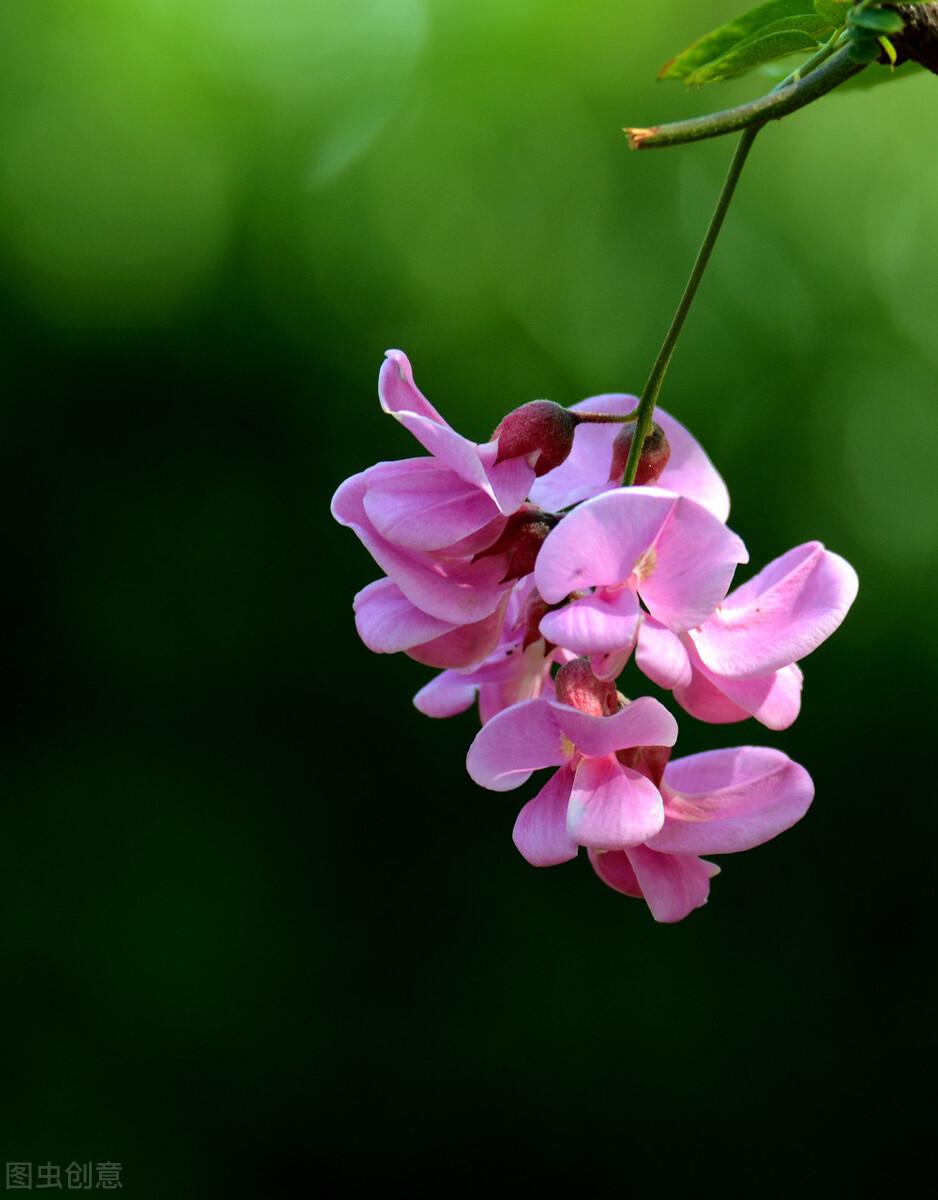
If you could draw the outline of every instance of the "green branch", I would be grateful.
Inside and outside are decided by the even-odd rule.
[[[868,65],[854,61],[849,46],[843,46],[809,74],[760,98],[734,108],[692,119],[646,128],[625,128],[630,148],[634,150],[670,146],[710,138],[759,127],[770,120],[779,119],[811,103],[834,89]]]

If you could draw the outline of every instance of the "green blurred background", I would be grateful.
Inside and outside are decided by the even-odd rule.
[[[505,410],[542,395],[566,404],[605,390],[639,390],[673,310],[732,149],[725,140],[634,156],[620,129],[733,104],[770,86],[766,76],[694,93],[654,80],[664,59],[737,10],[737,1],[657,0],[32,0],[0,6],[0,240],[6,532],[3,883],[4,1160],[119,1160],[128,1196],[283,1196],[416,1179],[488,1189],[570,1179],[599,1194],[691,1185],[794,1195],[888,1171],[900,1193],[927,1136],[928,1105],[912,1101],[934,1048],[932,692],[936,681],[938,193],[935,79],[923,74],[830,98],[761,135],[667,382],[662,403],[697,433],[726,477],[755,568],[798,542],[818,537],[858,567],[861,595],[841,632],[808,661],[803,717],[789,732],[682,724],[679,753],[751,741],[782,747],[814,774],[818,800],[804,823],[772,845],[724,862],[708,907],[672,928],[600,885],[584,862],[537,873],[517,856],[509,837],[519,800],[475,790],[462,766],[475,715],[432,724],[409,703],[430,672],[403,658],[373,658],[355,638],[350,598],[378,572],[352,535],[329,521],[327,503],[340,480],[376,460],[415,452],[405,432],[379,414],[374,384],[384,349],[406,349],[421,387],[460,431],[484,441]],[[649,690],[630,666],[625,690]]]

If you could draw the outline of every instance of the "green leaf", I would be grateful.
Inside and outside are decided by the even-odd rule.
[[[834,28],[838,27],[846,22],[848,11],[851,6],[848,0],[814,0],[814,8],[818,15],[826,19]]]
[[[778,21],[800,16],[806,21],[817,20],[819,15],[812,6],[812,0],[772,0],[761,4],[732,21],[708,33],[666,63],[659,73],[659,78],[674,78],[683,79],[726,54],[745,40],[760,36],[766,27]],[[833,31],[834,25],[829,25],[829,31]]]
[[[850,13],[849,24],[855,27],[859,27],[880,34],[898,33],[904,29],[905,22],[899,14],[891,11],[870,9]]]
[[[803,50],[814,50],[817,46],[816,40],[804,32],[795,30],[768,35],[745,43],[697,71],[685,81],[689,87],[723,81],[740,75],[766,62]]]

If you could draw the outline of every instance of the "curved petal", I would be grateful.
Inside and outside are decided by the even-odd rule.
[[[457,560],[443,564],[420,552],[393,545],[377,533],[364,507],[364,499],[374,467],[345,481],[339,488],[332,499],[332,514],[339,523],[352,528],[378,564],[415,606],[428,614],[455,625],[477,621],[490,614],[500,602],[504,589],[499,582],[505,564],[499,556],[470,563]]]
[[[508,597],[506,592],[500,603],[493,613],[478,622],[459,626],[433,639],[409,648],[405,651],[410,658],[425,665],[442,669],[463,669],[479,664],[493,652],[499,641]]]
[[[709,879],[720,871],[715,865],[690,855],[675,855],[659,853],[645,846],[638,846],[628,850],[628,856],[643,894],[655,920],[662,923],[673,923],[681,920],[692,911],[706,903],[709,893]]]
[[[737,563],[748,558],[741,540],[701,506],[658,488],[618,489],[587,501],[567,515],[548,535],[538,556],[534,575],[539,592],[548,603],[556,603],[578,589],[602,585],[613,586],[633,580],[653,616],[676,632],[701,624],[724,596]]]
[[[642,892],[627,854],[622,851],[606,851],[589,849],[588,853],[591,864],[597,875],[609,886],[623,894],[635,898],[642,898]]]
[[[384,578],[370,584],[355,595],[353,602],[356,628],[364,644],[375,653],[393,653],[406,650],[451,632],[453,625],[425,613],[413,605],[390,579]]]
[[[492,717],[477,734],[468,752],[467,769],[472,779],[481,786],[494,791],[507,791],[522,785],[536,769],[561,765],[573,756],[573,746],[564,736],[551,703],[545,699],[536,699],[515,704]]]
[[[458,714],[469,708],[475,700],[478,685],[470,677],[447,669],[438,675],[415,694],[413,702],[418,711],[432,718],[447,718]]]
[[[660,830],[664,820],[663,802],[657,788],[645,777],[619,763],[612,754],[601,758],[583,758],[577,767],[567,813],[567,830],[571,838],[582,845],[598,849],[617,850],[643,842]]]
[[[668,762],[664,777],[666,822],[660,833],[648,843],[654,849],[676,854],[719,854],[745,850],[764,843],[795,824],[804,816],[814,797],[813,782],[805,769],[778,750],[762,747],[743,747],[712,751]]]
[[[630,645],[623,650],[607,652],[590,655],[590,666],[593,673],[597,678],[603,681],[613,681],[617,679],[627,664],[632,652],[632,646]]]
[[[822,643],[840,625],[857,594],[858,584],[856,572],[842,557],[825,550],[819,542],[800,545],[769,564],[763,571],[731,594],[694,636],[696,648],[705,666],[718,674],[741,678],[763,675],[800,660]]]
[[[387,351],[379,372],[378,388],[379,402],[383,411],[392,416],[407,412],[444,426],[446,422],[415,385],[411,365],[407,356],[400,350],[392,349]]]
[[[555,773],[541,791],[520,810],[514,826],[512,836],[517,849],[532,866],[543,867],[557,865],[575,858],[579,847],[569,836],[566,826],[567,811],[574,776],[569,767],[563,767]]]
[[[692,669],[687,650],[680,636],[672,632],[659,622],[646,614],[639,629],[636,651],[636,664],[643,673],[657,685],[668,690],[687,686],[691,681]]]
[[[800,713],[803,676],[799,667],[793,664],[767,675],[739,680],[716,675],[698,667],[698,671],[735,706],[770,729],[781,730],[788,728]]]
[[[593,757],[600,757],[638,746],[673,746],[677,740],[678,728],[675,719],[660,702],[650,697],[640,697],[609,716],[593,716],[556,701],[549,702],[564,733],[582,754]]]
[[[733,723],[747,719],[751,714],[745,709],[734,703],[715,685],[704,671],[698,668],[693,670],[689,684],[675,687],[672,693],[675,699],[687,713],[699,720],[712,724],[724,724]]]
[[[490,524],[499,514],[493,500],[482,491],[465,482],[447,467],[441,466],[434,458],[413,458],[396,462],[383,463],[372,471],[364,501],[364,507],[376,531],[390,542],[412,549],[430,551],[449,547],[469,537]]]
[[[620,428],[616,425],[582,424],[576,428],[571,454],[561,465],[535,482],[530,493],[533,502],[550,511],[559,511],[616,487],[618,482],[609,480],[613,442]],[[655,419],[666,432],[671,450],[670,458],[658,482],[659,486],[701,504],[723,523],[729,515],[730,502],[725,483],[700,445],[684,426],[659,406],[655,412]],[[572,406],[572,411],[624,414],[635,410],[639,398],[625,394],[605,394],[586,399]]]
[[[562,608],[547,613],[542,619],[539,626],[540,631],[547,640],[583,655],[612,653],[632,649],[641,615],[637,596],[630,588],[607,592],[601,590],[573,601]]]

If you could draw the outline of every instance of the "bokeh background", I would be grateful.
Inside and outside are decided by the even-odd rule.
[[[677,927],[656,927],[644,906],[604,889],[584,862],[537,873],[509,841],[518,799],[477,791],[462,768],[475,716],[433,724],[409,703],[429,672],[405,659],[374,659],[355,638],[350,599],[377,571],[352,535],[329,521],[328,498],[345,475],[414,447],[376,407],[376,373],[387,346],[406,349],[425,392],[460,431],[484,441],[505,410],[542,395],[567,404],[599,391],[640,389],[677,299],[732,149],[725,141],[634,156],[620,129],[733,104],[770,86],[767,75],[695,93],[654,80],[664,59],[737,10],[737,2],[592,0],[35,0],[0,6],[0,343],[5,544],[2,792],[4,1160],[122,1162],[128,1196],[282,1196],[414,1180],[489,1189],[571,1179],[598,1194],[693,1185],[767,1194],[842,1193],[883,1168],[901,1192],[927,1145],[929,1053],[934,1051],[934,718],[938,459],[938,162],[933,145],[938,81],[923,74],[833,96],[760,136],[662,398],[704,443],[731,486],[734,526],[759,565],[798,542],[818,537],[857,565],[861,594],[841,632],[808,661],[803,717],[789,732],[682,724],[680,752],[751,741],[780,746],[813,772],[818,798],[805,821],[774,844],[724,862],[708,906]],[[629,667],[625,691],[651,690]]]

